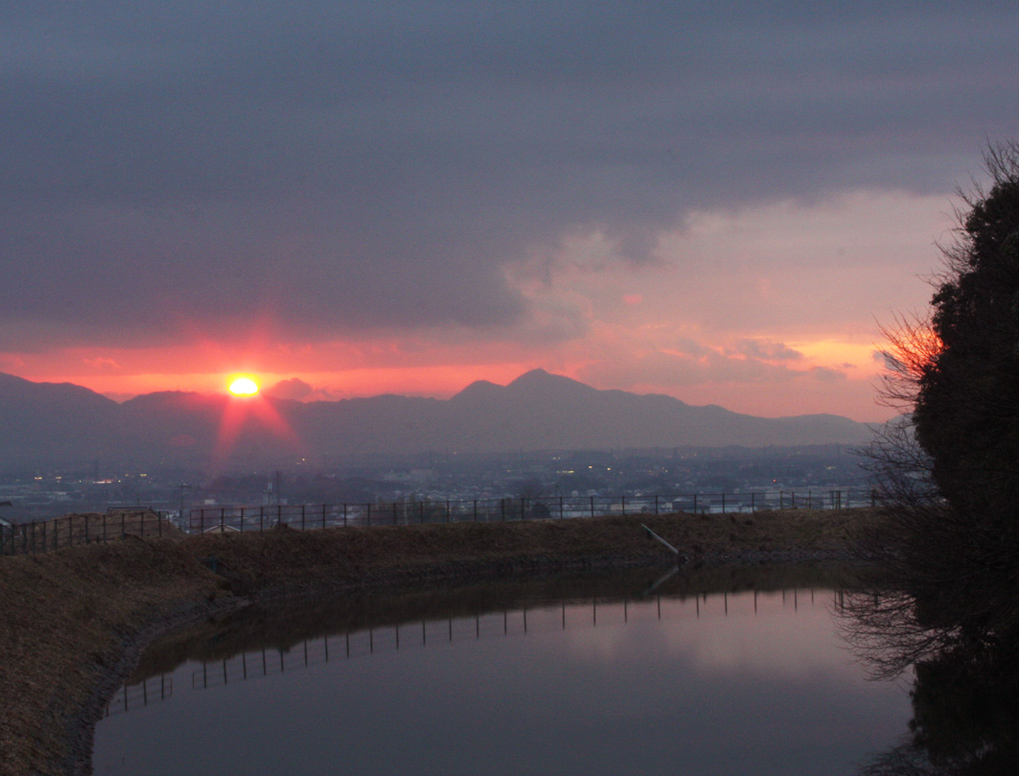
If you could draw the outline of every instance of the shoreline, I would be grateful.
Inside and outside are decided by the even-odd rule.
[[[644,533],[642,522],[679,549],[693,567],[708,565],[805,563],[850,559],[849,544],[857,527],[876,518],[874,509],[840,511],[799,510],[702,516],[686,514],[507,523],[468,523],[297,531],[288,529],[240,535],[208,535],[180,540],[141,540],[131,536],[111,544],[77,547],[46,555],[0,559],[0,598],[6,615],[0,625],[0,697],[4,698],[0,743],[0,774],[90,774],[93,728],[109,699],[135,667],[145,646],[166,633],[255,604],[271,604],[291,596],[338,595],[355,590],[411,588],[427,581],[464,583],[530,574],[676,564],[676,556]]]

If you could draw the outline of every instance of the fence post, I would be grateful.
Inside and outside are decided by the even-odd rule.
[[[302,502],[301,509],[301,528],[304,532],[306,525],[306,509],[304,504]]]
[[[693,511],[695,515],[697,514],[698,510],[698,495],[695,493],[693,496]]]
[[[621,496],[621,512],[622,516],[626,516],[625,503],[625,496]]]
[[[473,516],[474,522],[478,522],[478,517],[477,500],[476,498],[473,502]]]
[[[343,504],[343,524],[345,528],[347,525],[347,504],[345,501]]]
[[[322,528],[324,529],[326,528],[327,506],[326,504],[322,504]]]
[[[876,489],[872,489],[871,492],[871,507],[874,508],[876,507],[876,497],[877,499]]]
[[[366,509],[367,516],[367,521],[366,523],[367,527],[371,527],[371,504],[370,502],[366,504],[367,510]]]
[[[506,500],[505,498],[500,498],[500,507],[501,519],[504,523],[506,520],[506,512],[505,508]]]
[[[561,519],[563,519],[564,515],[564,505],[563,498],[560,494],[559,501],[560,520]]]
[[[521,497],[521,521],[526,520],[526,497]]]
[[[595,497],[591,495],[590,500],[590,515],[593,519],[595,516]]]
[[[722,515],[726,513],[725,493],[723,492],[721,496]]]
[[[446,509],[445,522],[448,523],[450,522],[450,502],[447,498],[446,503]]]
[[[654,513],[657,517],[659,513],[659,496],[655,494],[655,509]]]
[[[418,501],[419,507],[419,520],[420,524],[424,524],[425,521],[424,502],[421,500]]]

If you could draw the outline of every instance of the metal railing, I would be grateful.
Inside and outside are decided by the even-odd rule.
[[[44,553],[82,544],[107,543],[131,534],[142,538],[168,535],[264,531],[282,526],[302,530],[357,526],[363,527],[461,522],[499,522],[579,518],[611,515],[714,514],[796,508],[839,510],[854,507],[875,506],[881,501],[877,490],[781,490],[733,493],[626,496],[564,496],[487,499],[407,500],[350,503],[255,506],[211,506],[189,509],[186,514],[172,519],[168,513],[150,510],[112,510],[104,514],[78,514],[0,527],[0,556]]]
[[[181,528],[189,534],[262,531],[282,526],[302,530],[355,526],[363,527],[461,522],[501,522],[623,515],[688,513],[693,514],[719,514],[792,508],[839,509],[876,505],[880,498],[875,490],[788,491],[787,490],[733,493],[631,496],[539,497],[488,499],[404,500],[332,504],[203,507],[190,510]]]
[[[145,509],[141,510],[116,510],[101,514],[75,514],[43,520],[26,522],[8,526],[0,526],[0,555],[16,555],[39,554],[77,545],[104,543],[120,539],[129,534],[143,538],[167,535],[173,532],[180,536],[180,530],[170,522],[166,514]]]

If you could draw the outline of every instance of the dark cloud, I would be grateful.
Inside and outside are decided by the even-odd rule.
[[[302,4],[102,2],[37,5],[6,1],[0,7],[0,87],[4,96],[4,142],[0,147],[0,262],[1,348],[32,347],[29,341],[126,343],[176,340],[189,332],[220,339],[244,336],[254,312],[275,324],[281,336],[326,337],[354,330],[449,325],[487,332],[527,321],[530,303],[506,277],[504,267],[571,230],[599,228],[636,264],[649,260],[655,230],[679,223],[689,209],[819,195],[854,185],[943,192],[974,166],[983,140],[1013,131],[1019,67],[1012,39],[1019,11],[1003,4],[937,4],[913,12],[873,2],[838,8],[797,2],[767,12],[738,3],[306,3]]]

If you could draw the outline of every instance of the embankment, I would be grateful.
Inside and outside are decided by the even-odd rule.
[[[183,540],[142,540],[130,537],[115,543],[72,548],[48,555],[0,558],[0,774],[63,774],[88,772],[91,727],[106,701],[136,664],[142,647],[160,633],[205,617],[276,597],[368,587],[411,585],[428,579],[470,580],[531,572],[675,562],[675,556],[641,529],[642,522],[676,547],[693,563],[774,562],[846,558],[849,539],[859,526],[876,518],[870,510],[827,511],[792,510],[721,516],[671,515],[512,523],[429,525],[363,529],[353,528],[308,532],[279,530],[258,534],[204,536]]]

